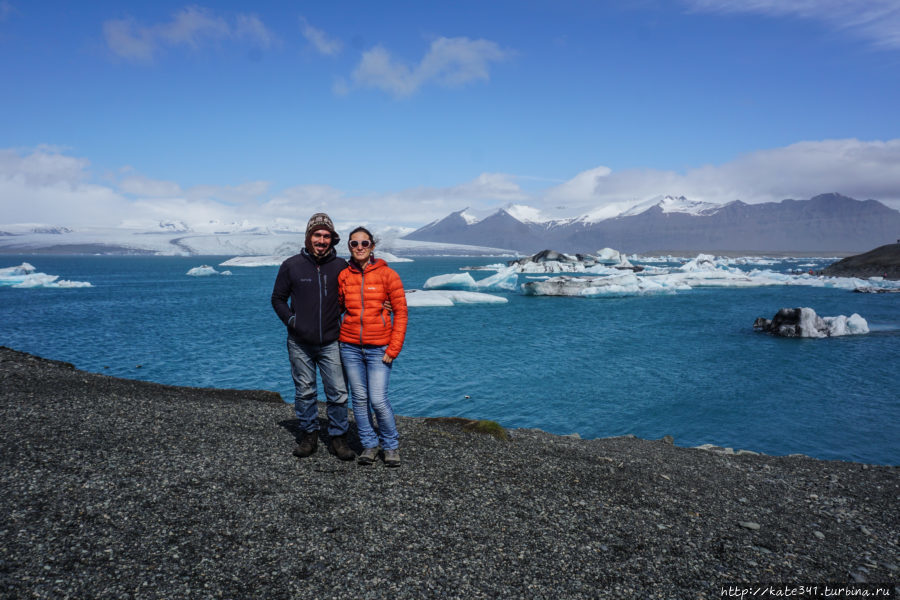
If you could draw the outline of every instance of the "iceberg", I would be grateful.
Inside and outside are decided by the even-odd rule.
[[[591,298],[602,297],[620,297],[667,293],[692,289],[678,280],[663,278],[642,277],[630,272],[619,272],[615,275],[600,277],[583,277],[563,276],[555,277],[542,281],[530,281],[522,284],[522,290],[525,295],[540,296],[575,296]]]
[[[25,262],[20,265],[14,267],[0,268],[0,286],[10,287],[23,289],[28,288],[78,288],[93,287],[91,283],[78,281],[60,280],[58,275],[50,275],[38,272],[34,266]]]
[[[494,275],[481,280],[477,281],[467,272],[455,274],[447,274],[434,276],[428,279],[422,287],[426,290],[453,290],[484,291],[515,291],[518,286],[518,272],[514,266],[504,267]]]
[[[388,263],[413,262],[413,259],[399,257],[391,253],[383,251],[378,251],[376,257],[384,260]]]
[[[199,267],[195,267],[190,269],[186,274],[190,276],[199,276],[222,275],[227,276],[232,275],[231,271],[227,270],[220,272],[208,265],[202,265]]]
[[[518,287],[518,271],[513,267],[506,267],[497,272],[496,274],[475,282],[477,289],[481,291],[515,291]]]
[[[428,278],[422,287],[426,290],[474,290],[476,287],[475,279],[467,272],[465,273],[439,275]]]
[[[772,319],[757,318],[753,325],[755,330],[783,337],[824,338],[868,333],[869,329],[867,321],[855,312],[849,317],[842,315],[831,317],[819,317],[813,309],[808,307],[800,308],[781,308]]]
[[[406,291],[407,305],[411,307],[429,307],[452,306],[463,304],[503,304],[508,302],[508,298],[478,292],[445,290],[420,290],[412,289]]]
[[[240,256],[229,259],[219,264],[219,266],[257,267],[270,266],[279,266],[289,256],[273,255],[265,256]]]
[[[14,267],[0,268],[0,279],[4,280],[13,278],[14,277],[24,277],[36,272],[36,268],[29,263],[24,262],[20,265]]]

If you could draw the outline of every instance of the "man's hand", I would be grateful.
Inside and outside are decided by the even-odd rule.
[[[392,306],[390,301],[389,299],[384,301],[383,305],[383,309],[388,311],[392,313]]]
[[[389,366],[392,362],[394,358],[390,357],[387,353],[385,353],[382,360],[384,364],[388,364]]]

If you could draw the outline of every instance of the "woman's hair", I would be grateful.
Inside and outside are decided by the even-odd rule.
[[[355,233],[362,232],[366,234],[371,242],[373,249],[376,244],[376,241],[372,233],[366,228],[362,226],[360,226],[351,231],[348,237],[348,244],[350,239]]]

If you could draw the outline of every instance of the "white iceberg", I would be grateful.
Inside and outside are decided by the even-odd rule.
[[[518,274],[516,266],[504,267],[494,275],[477,281],[467,272],[434,276],[428,279],[422,287],[426,290],[442,290],[487,291],[515,291],[518,286]]]
[[[722,265],[718,262],[714,256],[705,254],[700,254],[677,269],[683,272],[712,271],[719,269]]]
[[[399,257],[391,253],[383,251],[378,251],[376,254],[376,258],[380,258],[384,260],[388,263],[413,262],[413,259]]]
[[[23,278],[28,275],[36,273],[36,268],[29,263],[23,262],[21,265],[12,267],[0,268],[0,280],[11,280],[14,278]]]
[[[779,336],[788,337],[819,338],[863,334],[870,333],[867,321],[855,312],[849,317],[842,315],[830,317],[820,317],[813,308],[805,307],[799,308],[781,308],[772,319],[757,318],[753,328]]]
[[[869,333],[869,329],[867,321],[857,313],[853,313],[849,317],[842,315],[831,317],[822,317],[828,327],[829,335],[833,337],[835,336],[852,335]]]
[[[476,287],[475,279],[468,273],[447,274],[434,276],[427,279],[423,286],[424,290],[474,290]]]
[[[495,274],[484,279],[475,282],[476,288],[481,291],[515,291],[518,287],[518,275],[517,270],[513,267],[506,267]]]
[[[597,261],[609,264],[615,264],[621,262],[628,259],[618,251],[611,248],[603,248],[597,252],[596,257]]]
[[[509,302],[507,298],[478,292],[446,290],[413,290],[406,290],[407,305],[411,307],[430,307],[451,306],[463,304],[501,304]]]
[[[38,272],[35,267],[24,261],[20,266],[10,267],[0,269],[0,286],[4,286],[23,289],[28,288],[79,288],[92,287],[92,283],[79,281],[59,280],[59,275],[50,275]]]
[[[219,266],[255,267],[272,266],[279,266],[289,256],[273,255],[267,255],[265,256],[237,256],[220,263]]]
[[[190,269],[186,274],[190,276],[199,276],[222,275],[227,276],[232,275],[231,271],[227,270],[220,272],[208,265],[202,265],[199,267],[195,267]]]
[[[592,298],[597,297],[615,297],[634,296],[665,293],[688,290],[690,287],[678,281],[665,278],[641,277],[631,272],[619,272],[615,275],[600,277],[583,277],[563,276],[555,277],[542,281],[530,281],[523,284],[522,288],[524,295],[545,296],[575,296]]]

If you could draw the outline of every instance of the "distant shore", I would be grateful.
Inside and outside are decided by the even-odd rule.
[[[297,425],[291,410],[273,392],[185,388],[114,378],[0,347],[0,389],[4,523],[0,531],[0,593],[3,597],[460,598],[721,598],[730,587],[824,585],[890,589],[900,580],[900,469],[794,456],[728,455],[628,437],[586,440],[521,429],[506,431],[508,439],[466,430],[465,422],[399,417],[403,466],[395,470],[340,461],[325,450],[327,439],[310,459],[290,456]]]

